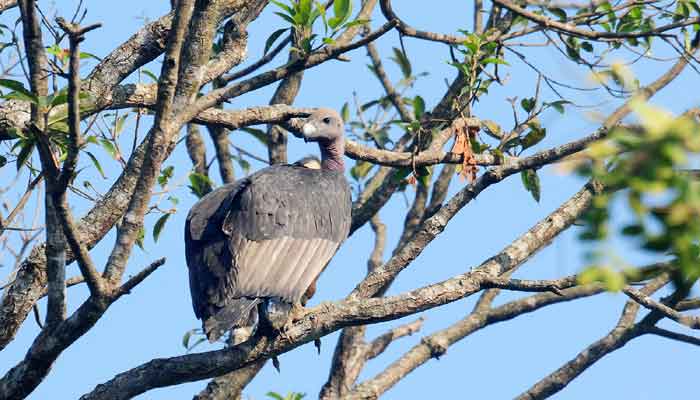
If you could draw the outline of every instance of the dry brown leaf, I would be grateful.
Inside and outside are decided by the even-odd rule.
[[[453,124],[453,128],[455,132],[455,141],[451,152],[457,154],[462,154],[463,156],[462,165],[459,174],[462,180],[466,179],[470,183],[475,180],[478,168],[477,166],[476,159],[472,150],[470,140],[475,138],[479,128],[472,126],[468,126],[464,119],[458,119]]]

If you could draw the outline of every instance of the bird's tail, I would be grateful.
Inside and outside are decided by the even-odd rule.
[[[210,342],[214,342],[231,329],[232,331],[232,339],[235,344],[245,341],[254,333],[257,327],[258,319],[257,305],[262,301],[259,299],[238,298],[231,300],[226,306],[210,317],[203,321],[203,329]]]

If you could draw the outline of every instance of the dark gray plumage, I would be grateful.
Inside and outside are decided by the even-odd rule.
[[[196,316],[202,320],[204,330],[208,338],[213,341],[229,330],[238,328],[244,341],[255,329],[260,317],[276,328],[288,317],[290,306],[300,303],[307,291],[313,292],[315,281],[347,236],[350,226],[350,190],[342,171],[342,122],[335,111],[321,109],[312,115],[305,126],[305,139],[319,142],[323,159],[319,170],[296,165],[276,165],[261,170],[235,183],[222,186],[205,196],[193,206],[187,218],[185,229],[186,258],[190,274],[190,284],[193,306]]]

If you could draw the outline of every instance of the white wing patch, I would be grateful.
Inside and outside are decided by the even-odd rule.
[[[311,239],[301,239],[285,236],[276,239],[257,241],[251,241],[243,238],[234,242],[236,249],[232,249],[236,270],[235,292],[241,296],[279,296],[288,301],[295,302],[299,301],[314,279],[318,276],[340,246],[337,242],[319,238]]]

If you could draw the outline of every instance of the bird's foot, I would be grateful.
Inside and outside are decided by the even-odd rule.
[[[291,329],[296,321],[298,321],[308,314],[308,311],[298,303],[293,304],[289,313],[287,321],[284,324],[279,330],[280,336],[287,341],[291,341],[291,338],[288,333]]]
[[[310,311],[304,307],[299,303],[294,303],[290,312],[290,317],[289,321],[292,323],[300,320],[310,313]]]

